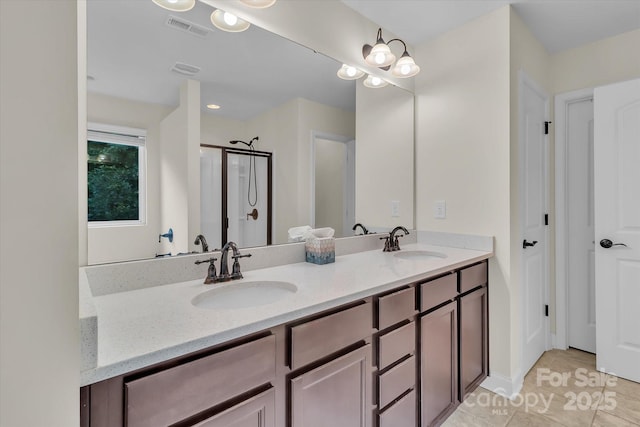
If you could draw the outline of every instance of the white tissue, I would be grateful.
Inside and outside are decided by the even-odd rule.
[[[307,230],[304,236],[303,240],[307,240],[313,238],[319,239],[324,238],[330,238],[334,236],[335,230],[329,227],[323,227],[325,228],[311,229]]]
[[[293,227],[288,230],[288,242],[301,242],[305,240],[305,234],[309,231],[313,229],[308,225],[304,226]]]

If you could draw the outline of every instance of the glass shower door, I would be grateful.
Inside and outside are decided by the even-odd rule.
[[[253,153],[240,150],[226,150],[226,209],[228,221],[226,240],[236,242],[239,247],[246,247],[263,246],[271,243],[270,222],[270,156],[259,153]]]

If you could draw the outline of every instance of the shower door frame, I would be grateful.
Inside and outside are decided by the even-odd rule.
[[[246,155],[251,156],[262,157],[267,159],[267,245],[272,245],[272,211],[273,207],[272,196],[273,184],[272,169],[272,153],[264,151],[235,148],[208,144],[200,144],[201,147],[220,149],[222,162],[221,173],[222,198],[221,209],[222,226],[221,239],[222,247],[228,242],[228,229],[229,225],[228,210],[228,174],[228,154]]]

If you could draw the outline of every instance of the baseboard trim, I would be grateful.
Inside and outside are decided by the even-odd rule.
[[[518,395],[523,385],[523,379],[522,374],[515,375],[515,378],[509,378],[499,374],[493,373],[480,384],[480,387],[512,400]]]

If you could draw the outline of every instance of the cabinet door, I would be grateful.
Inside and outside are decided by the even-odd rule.
[[[258,395],[248,399],[219,414],[192,426],[195,427],[275,427],[275,393],[273,388]]]
[[[457,357],[457,302],[452,302],[422,317],[420,321],[421,379],[421,425],[425,427],[433,425],[445,418],[458,406],[457,377],[458,362]]]
[[[291,423],[291,427],[367,427],[371,425],[372,410],[371,403],[371,379],[372,375],[371,360],[371,345],[368,344],[352,352],[324,364],[319,367],[292,379],[290,385]]]
[[[463,400],[470,393],[486,378],[488,371],[488,351],[487,288],[484,287],[460,298],[459,304],[460,322],[460,399]]]

